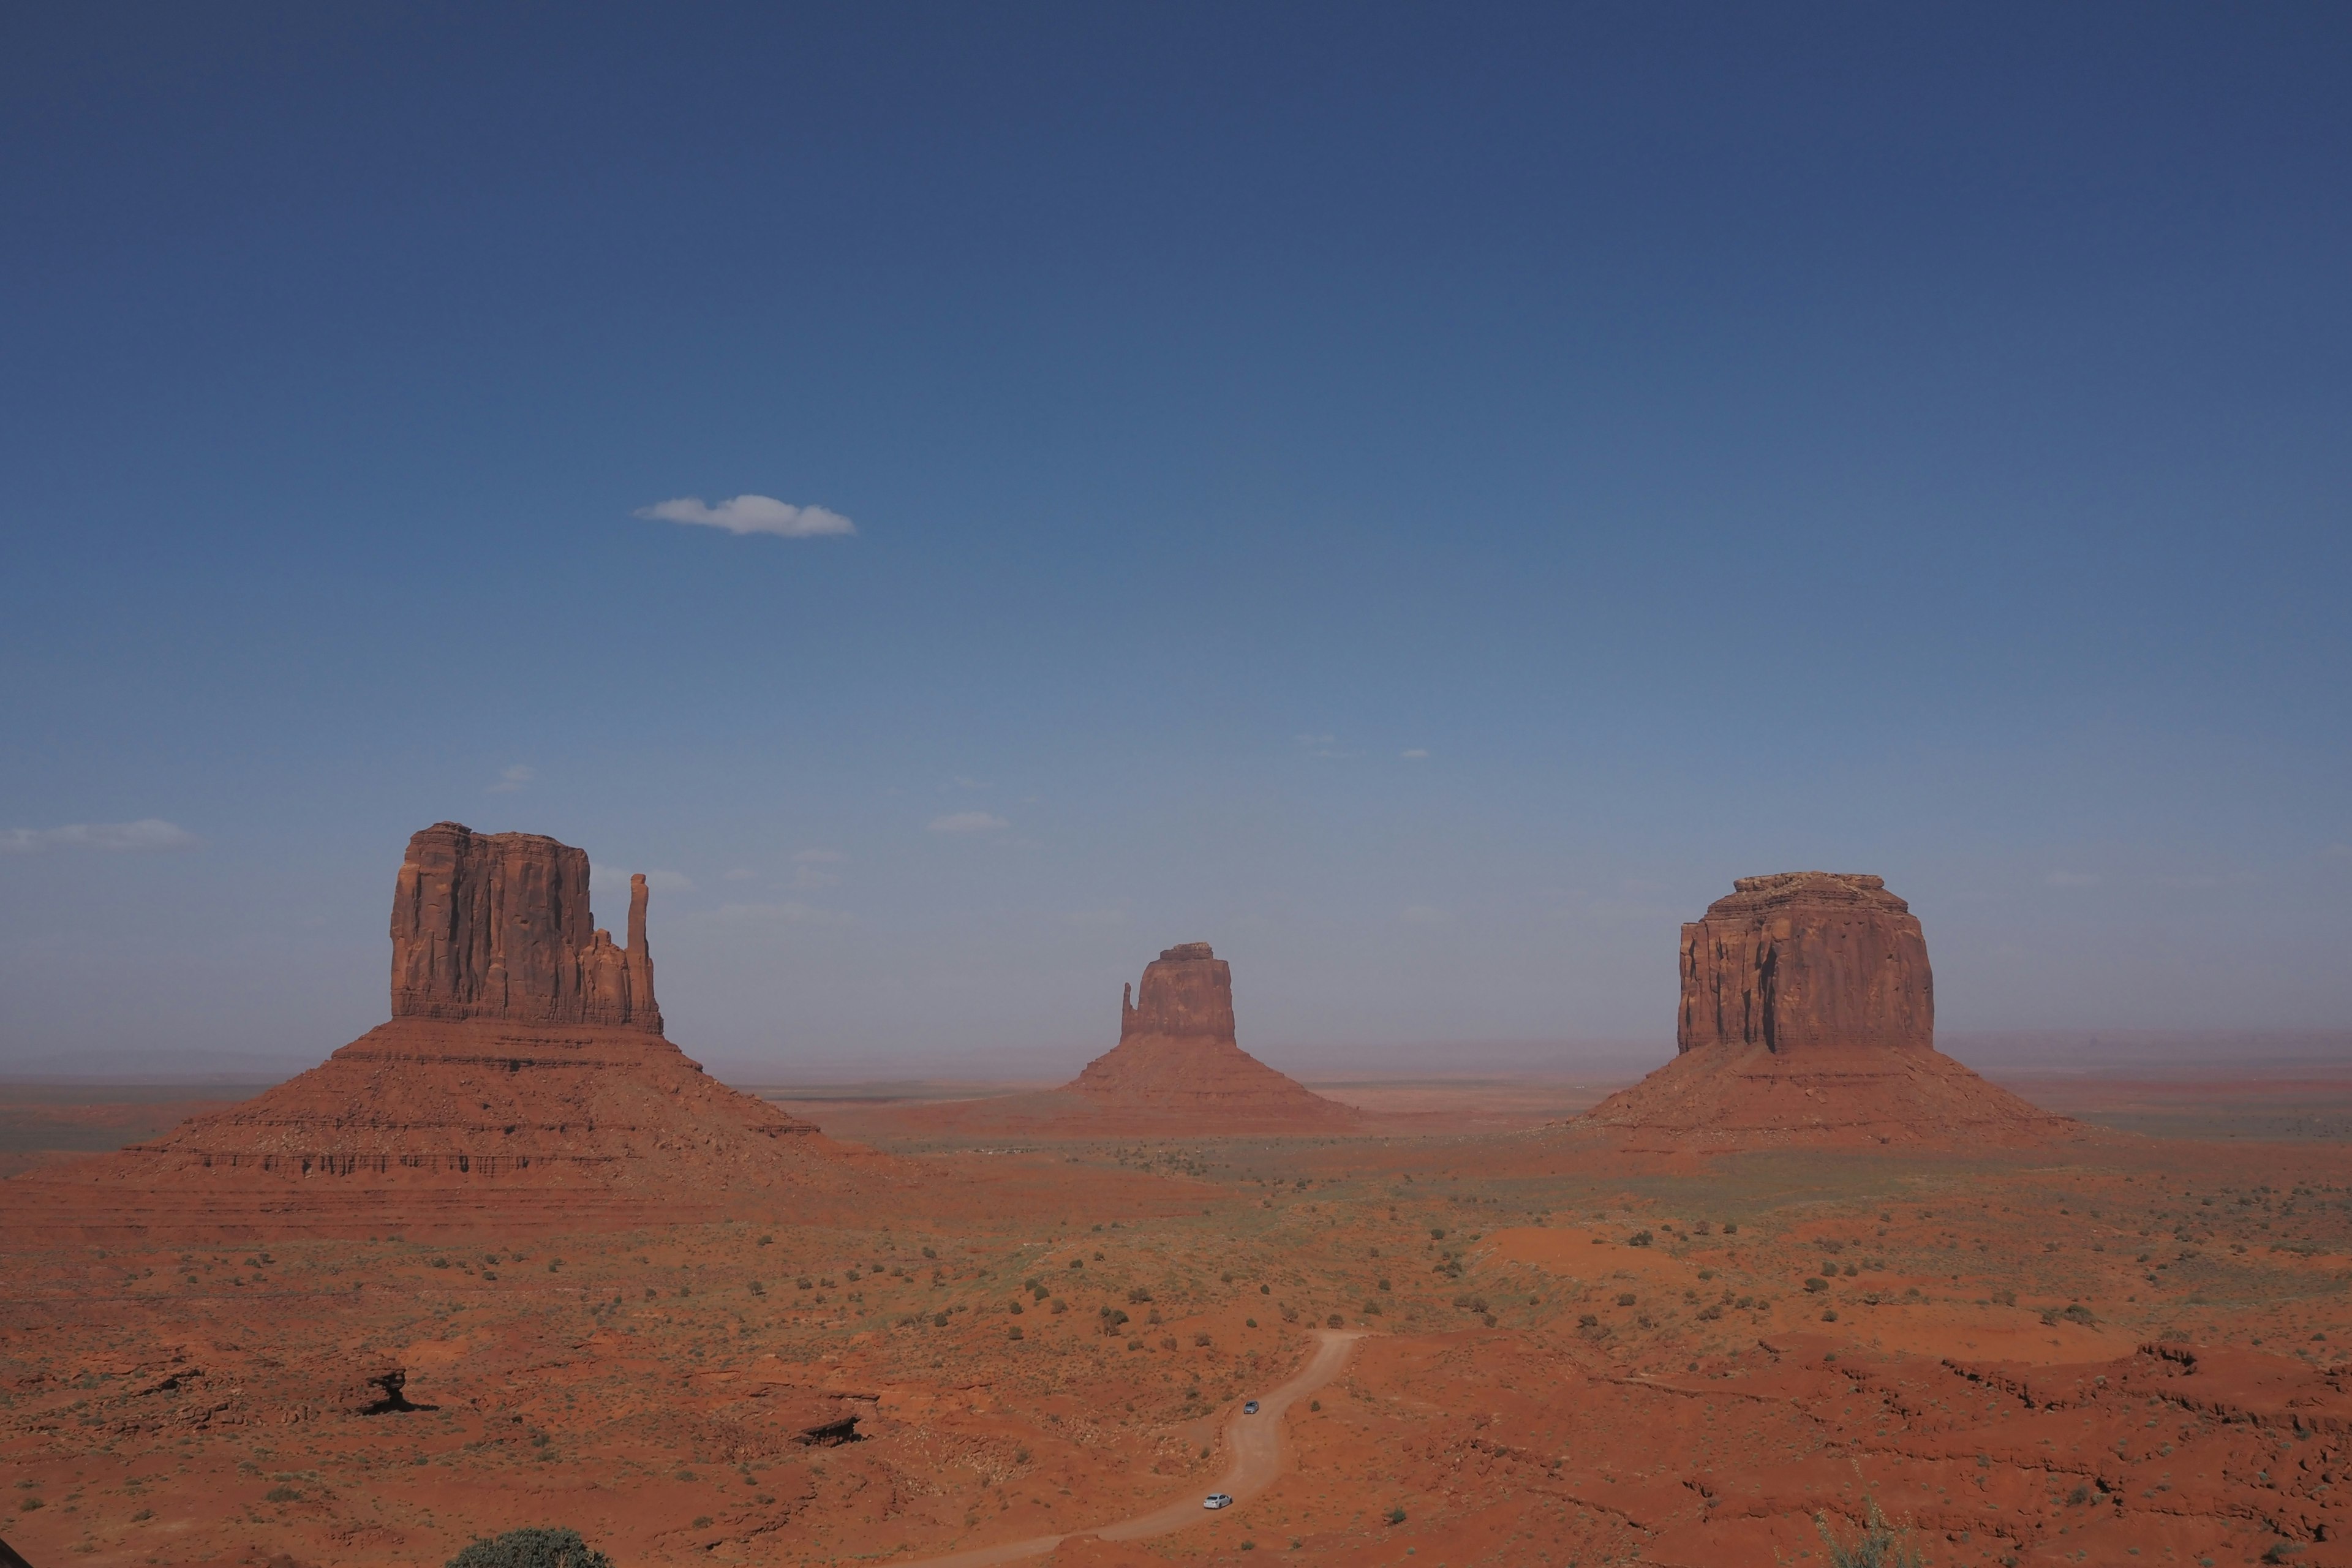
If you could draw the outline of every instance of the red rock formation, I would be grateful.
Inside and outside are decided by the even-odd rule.
[[[592,928],[589,863],[585,852],[541,836],[518,833],[478,836],[460,824],[443,822],[413,836],[396,882],[392,921],[392,1001],[394,1016],[564,1024],[591,1023],[662,1032],[644,924],[648,889],[642,875],[633,877],[627,949],[615,949],[607,931]]]
[[[1933,1048],[1933,981],[1920,922],[1877,876],[1800,872],[1737,879],[1734,893],[1711,904],[1702,920],[1682,926],[1678,1054],[1673,1061],[1578,1119],[1581,1126],[1613,1129],[1671,1147],[1689,1144],[2031,1142],[2082,1131],[2076,1123],[2043,1112]]]
[[[925,1107],[902,1118],[908,1127],[934,1135],[1118,1136],[1192,1136],[1228,1133],[1271,1134],[1352,1131],[1362,1121],[1354,1109],[1323,1098],[1240,1049],[1236,1041],[1230,965],[1215,957],[1209,944],[1195,942],[1166,949],[1122,998],[1120,1043],[1087,1065],[1074,1081],[1053,1090]]]
[[[167,1221],[192,1204],[220,1220],[284,1231],[383,1224],[395,1215],[435,1217],[434,1193],[493,1203],[506,1217],[542,1209],[571,1225],[706,1212],[724,1198],[782,1187],[841,1188],[851,1166],[877,1163],[765,1101],[718,1084],[661,1035],[646,930],[646,881],[635,876],[625,950],[591,924],[585,853],[538,835],[479,835],[446,822],[414,836],[394,888],[391,1020],[257,1099],[192,1119],[161,1139],[12,1182],[12,1203],[79,1191],[97,1202],[115,1194],[119,1223]]]
[[[1734,893],[1711,904],[1702,919],[1681,928],[1682,1000],[1676,1027],[1682,1051],[1717,1044],[1759,1044],[1779,1054],[1851,1046],[1933,1048],[1933,984],[1923,932],[1905,900],[1887,891],[1877,876],[1801,872],[1736,879]]]

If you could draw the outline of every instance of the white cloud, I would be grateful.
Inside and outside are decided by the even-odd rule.
[[[681,892],[692,889],[695,884],[688,876],[675,871],[656,869],[644,873],[650,889],[669,892]]]
[[[794,889],[814,891],[838,886],[842,879],[838,874],[820,869],[814,866],[803,864],[795,868],[790,884]]]
[[[796,924],[837,926],[854,923],[854,917],[839,911],[824,910],[794,901],[773,903],[730,903],[710,911],[709,918],[725,922],[748,925]]]
[[[1320,757],[1343,758],[1354,757],[1356,753],[1339,749],[1337,735],[1327,732],[1304,732],[1294,735],[1294,742],[1310,755]]]
[[[124,823],[68,825],[47,829],[18,828],[0,830],[0,853],[37,853],[50,848],[86,848],[114,852],[150,852],[190,850],[201,847],[203,840],[175,825],[161,819],[151,818]]]
[[[535,769],[526,764],[513,764],[501,770],[496,782],[488,786],[488,793],[517,793],[535,778]]]
[[[945,815],[933,818],[928,825],[928,831],[941,833],[966,834],[997,831],[1007,828],[1010,825],[1005,819],[983,811],[970,811]]]
[[[2098,885],[2102,879],[2098,875],[2064,870],[2055,870],[2047,875],[2044,879],[2047,886],[2062,889],[2083,889]]]
[[[1406,760],[1425,760],[1431,755],[1430,751],[1424,748],[1411,748],[1399,752],[1400,757]]]
[[[1428,905],[1410,905],[1400,910],[1398,918],[1409,923],[1433,925],[1450,923],[1454,918],[1449,911]]]
[[[789,538],[854,534],[858,531],[848,518],[820,506],[797,507],[763,495],[743,494],[712,506],[697,498],[678,498],[636,510],[633,515],[645,520],[720,528],[737,535],[768,534]]]
[[[802,850],[791,857],[795,863],[809,864],[839,864],[847,862],[849,857],[844,852],[835,849],[818,847]]]
[[[732,881],[752,880],[757,875],[751,868],[739,867],[729,869],[722,874],[722,879]]]

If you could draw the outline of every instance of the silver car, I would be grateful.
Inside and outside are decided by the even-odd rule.
[[[1209,1494],[1204,1500],[1203,1508],[1210,1510],[1219,1510],[1232,1506],[1234,1500],[1228,1494],[1219,1492]]]

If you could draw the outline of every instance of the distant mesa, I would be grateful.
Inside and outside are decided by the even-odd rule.
[[[1230,968],[1205,942],[1191,942],[1165,949],[1122,997],[1120,1043],[1088,1064],[1066,1089],[1129,1113],[1160,1113],[1183,1121],[1231,1127],[1233,1118],[1294,1127],[1313,1124],[1347,1128],[1359,1119],[1354,1110],[1317,1095],[1238,1047]]]
[[[2041,1110],[1935,1049],[1933,979],[1920,921],[1877,876],[1807,871],[1738,879],[1731,892],[1682,929],[1676,1058],[1578,1119],[1578,1124],[1672,1145],[1877,1144],[1937,1142],[2029,1143],[2084,1131],[2078,1124]]]
[[[903,1115],[908,1131],[971,1135],[1008,1133],[1044,1137],[1268,1135],[1354,1131],[1363,1124],[1360,1111],[1318,1095],[1239,1048],[1230,967],[1205,942],[1166,948],[1122,997],[1120,1038],[1116,1047],[1089,1062],[1073,1081],[1054,1089],[920,1108]]]
[[[538,1217],[568,1226],[711,1211],[747,1193],[841,1186],[852,1167],[876,1157],[823,1138],[812,1124],[712,1079],[664,1037],[646,931],[646,879],[633,877],[625,946],[593,924],[587,855],[547,837],[520,833],[485,835],[443,821],[413,836],[394,882],[390,1021],[257,1099],[191,1120],[160,1140],[11,1182],[11,1203],[31,1199],[33,1187],[78,1190],[116,1224],[187,1218],[191,1204],[219,1219],[310,1230],[442,1218],[470,1203],[504,1226]]]

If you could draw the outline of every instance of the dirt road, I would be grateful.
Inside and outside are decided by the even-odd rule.
[[[979,1568],[1048,1552],[1073,1535],[1094,1535],[1108,1540],[1129,1540],[1164,1534],[1215,1516],[1202,1507],[1202,1498],[1213,1490],[1230,1494],[1238,1505],[1263,1492],[1281,1474],[1285,1455],[1283,1419],[1290,1404],[1328,1384],[1344,1365],[1360,1332],[1318,1330],[1318,1350],[1296,1376],[1258,1397],[1261,1410],[1255,1415],[1243,1415],[1238,1405],[1226,1423],[1224,1436],[1231,1458],[1225,1474],[1212,1485],[1202,1486],[1156,1510],[1110,1524],[1061,1534],[1043,1535],[908,1563],[904,1568]]]

